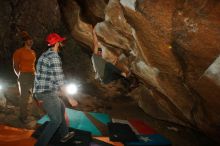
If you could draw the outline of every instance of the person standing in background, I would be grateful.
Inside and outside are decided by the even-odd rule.
[[[28,104],[30,97],[31,93],[32,93],[31,89],[33,88],[35,72],[35,66],[36,54],[34,50],[32,49],[33,41],[32,37],[26,32],[24,31],[22,32],[21,33],[22,39],[24,43],[22,47],[16,50],[13,55],[13,68],[16,75],[18,79],[18,83],[20,91],[19,104],[20,108],[20,112],[19,119],[20,119],[22,123],[27,124],[28,120],[27,118],[28,116]]]

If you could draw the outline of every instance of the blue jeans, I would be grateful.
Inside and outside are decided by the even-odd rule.
[[[68,127],[67,127],[64,114],[65,114],[65,106],[61,99],[59,98],[57,93],[55,92],[50,92],[46,93],[35,93],[35,97],[38,101],[39,100],[43,101],[42,106],[45,111],[48,115],[50,119],[49,123],[47,125],[44,130],[41,134],[36,143],[35,146],[47,146],[48,143],[55,133],[56,131],[62,137],[64,137],[68,132]]]

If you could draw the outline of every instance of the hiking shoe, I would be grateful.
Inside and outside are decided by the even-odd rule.
[[[72,131],[70,132],[69,132],[62,138],[61,138],[60,142],[65,143],[66,142],[74,136],[76,134]]]

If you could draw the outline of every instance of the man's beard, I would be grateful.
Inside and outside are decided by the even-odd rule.
[[[58,54],[59,52],[59,56],[61,57],[61,60],[63,60],[64,52],[64,48],[63,50],[64,47],[60,45],[59,45],[58,49],[59,48]]]
[[[58,48],[58,52],[62,52],[64,47],[63,46],[59,44]]]

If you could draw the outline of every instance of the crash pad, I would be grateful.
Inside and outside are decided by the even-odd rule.
[[[147,135],[138,135],[138,137],[139,141],[131,142],[129,142],[125,143],[125,146],[171,146],[171,142],[166,138],[163,136],[159,134],[149,134]]]
[[[10,127],[11,126],[0,125],[0,146],[33,146],[36,141],[35,139],[31,137],[31,136],[33,132],[33,130],[29,130],[25,129]]]
[[[156,134],[157,132],[154,128],[150,127],[149,124],[148,125],[145,121],[138,119],[130,119],[126,120],[116,119],[112,119],[113,123],[119,123],[128,124],[137,135],[152,134]]]
[[[172,142],[165,137],[157,132],[157,131],[144,121],[139,119],[133,119],[123,120],[117,119],[113,119],[111,120],[115,123],[121,123],[128,124],[136,134],[138,138],[138,140],[131,142],[124,142],[125,146],[170,146]]]
[[[138,133],[139,134],[156,134],[157,133],[156,130],[151,127],[145,122],[141,120],[137,119],[129,119],[128,121],[132,127],[134,127]]]
[[[110,141],[109,137],[94,137],[94,138],[99,140],[102,141],[103,141],[107,143],[111,144],[115,146],[124,146],[124,144],[123,143]]]
[[[107,126],[106,124],[111,121],[110,116],[106,114],[100,113],[89,112],[85,112],[68,108],[66,108],[66,112],[68,119],[69,127],[77,129],[82,130],[88,131],[92,133],[92,135],[97,136],[101,136],[103,135],[101,129],[103,129],[104,128],[101,128],[94,122],[90,120],[87,115],[89,114],[90,115],[98,121],[100,121],[102,123],[102,127],[104,127],[103,126],[107,128]],[[49,121],[49,117],[46,115],[36,122],[39,124],[42,124],[46,122],[47,121]]]
[[[90,146],[115,146],[111,144],[97,139],[93,138],[92,143],[91,141]]]
[[[131,128],[128,124],[118,123],[114,123],[110,122],[109,124],[108,122],[109,136],[110,140],[112,141],[123,142],[134,141],[138,140],[137,137]]]
[[[108,114],[100,113],[93,112],[89,112],[90,116],[91,115],[98,120],[104,124],[108,125],[106,124],[112,121],[111,120],[111,119],[109,115]]]

